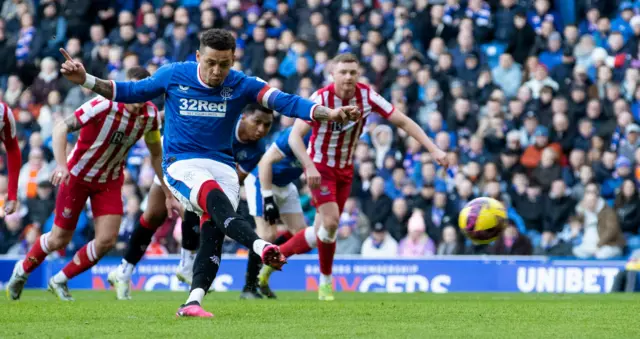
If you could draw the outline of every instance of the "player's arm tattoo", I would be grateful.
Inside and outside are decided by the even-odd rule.
[[[313,115],[314,120],[324,121],[329,119],[329,114],[330,116],[331,109],[323,106],[317,105],[314,110]]]
[[[99,95],[100,95],[110,100],[113,98],[113,87],[111,82],[107,80],[96,78],[96,82],[94,87],[92,91]]]
[[[74,114],[70,114],[72,115],[67,116],[64,120],[65,125],[67,126],[68,132],[74,132],[80,129],[81,127],[80,121],[78,119]]]

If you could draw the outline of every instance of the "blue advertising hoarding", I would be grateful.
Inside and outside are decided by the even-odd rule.
[[[334,282],[336,291],[379,292],[401,293],[406,292],[431,292],[436,293],[459,292],[588,293],[605,293],[610,290],[615,276],[624,265],[624,261],[599,261],[553,260],[542,257],[436,257],[432,259],[382,259],[338,258],[334,265]],[[139,263],[132,277],[133,289],[152,291],[159,290],[188,291],[188,286],[178,280],[174,273],[179,261],[177,257],[155,259],[145,259]],[[305,291],[317,290],[319,267],[316,256],[303,256],[291,259],[282,272],[273,273],[271,286],[276,290]],[[243,289],[247,258],[225,257],[213,286],[216,291],[230,291]],[[103,258],[95,267],[70,281],[70,289],[108,289],[107,274],[121,263],[119,258]],[[48,278],[64,266],[65,260],[57,259],[45,263],[30,276],[28,287],[44,289]],[[15,258],[0,258],[0,286],[8,280],[16,260]]]

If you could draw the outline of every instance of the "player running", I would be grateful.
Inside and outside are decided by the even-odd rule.
[[[4,214],[7,215],[14,213],[17,207],[17,197],[19,173],[22,165],[22,159],[17,137],[17,131],[14,116],[12,111],[6,103],[0,101],[0,139],[4,145],[6,150],[8,162],[8,191],[4,201]]]
[[[290,147],[288,141],[292,128],[290,127],[281,132],[262,158],[257,168],[248,175],[245,181],[245,190],[249,207],[249,212],[255,219],[258,234],[263,238],[276,241],[276,224],[280,219],[287,227],[288,232],[295,234],[302,230],[309,248],[316,246],[316,237],[313,228],[307,226],[301,206],[298,190],[293,182],[302,176],[303,169]],[[268,280],[273,268],[264,265],[258,278],[258,286],[261,293],[269,298],[277,298],[269,287]],[[304,138],[305,143],[309,142],[310,132]],[[254,273],[248,271],[247,275]]]
[[[362,118],[357,121],[347,123],[314,121],[310,123],[296,121],[289,139],[290,146],[304,168],[312,194],[313,202],[319,213],[315,222],[321,274],[319,288],[319,300],[333,300],[332,273],[333,260],[336,246],[336,233],[343,206],[350,193],[353,176],[353,152],[366,122],[366,118],[372,113],[377,113],[415,139],[431,153],[435,161],[446,167],[446,153],[438,148],[419,126],[402,112],[396,111],[393,105],[365,84],[357,82],[359,75],[359,61],[353,54],[341,54],[334,58],[333,83],[315,92],[311,97],[314,102],[333,108],[356,104],[362,112]],[[280,248],[284,256],[309,252],[311,248],[305,232],[299,232]],[[311,129],[312,134],[307,151],[303,138]]]
[[[239,200],[239,183],[232,153],[232,135],[236,121],[243,107],[250,103],[258,103],[283,115],[316,121],[333,120],[342,123],[359,118],[359,109],[353,106],[336,109],[331,109],[294,95],[287,94],[269,86],[265,82],[231,69],[234,59],[236,40],[230,32],[220,29],[211,29],[201,33],[200,45],[196,53],[197,62],[170,63],[160,68],[152,77],[138,82],[117,82],[100,79],[86,73],[82,64],[74,61],[62,50],[67,60],[62,66],[61,71],[66,78],[103,96],[119,102],[137,102],[152,99],[165,93],[165,118],[163,171],[170,190],[186,209],[202,214],[204,222],[201,228],[201,244],[195,259],[193,283],[187,301],[178,309],[177,316],[213,317],[211,313],[205,311],[200,304],[217,273],[225,234],[260,255],[264,263],[279,270],[286,262],[278,247],[259,238],[246,220],[236,213]]]
[[[136,265],[142,258],[155,232],[164,222],[168,214],[164,203],[165,197],[160,182],[156,176],[148,195],[147,209],[145,210],[132,234],[121,265],[108,274],[108,282],[115,287],[117,299],[122,300],[131,299],[130,292],[130,284],[131,276]],[[246,106],[241,117],[236,124],[232,147],[236,164],[236,171],[241,183],[252,169],[256,167],[266,148],[266,144],[262,139],[268,134],[273,122],[273,111],[256,104]],[[177,277],[182,281],[191,285],[193,272],[193,264],[199,241],[199,234],[194,230],[199,224],[199,217],[193,212],[185,211],[182,222],[182,239],[181,260],[176,273]],[[260,264],[261,258],[252,252],[251,258]]]
[[[54,225],[51,231],[40,236],[28,252],[25,259],[17,262],[7,286],[7,293],[10,299],[18,301],[29,274],[41,264],[49,253],[66,247],[73,235],[79,215],[85,207],[87,199],[91,199],[91,206],[95,223],[95,238],[77,251],[72,260],[59,272],[49,279],[48,289],[60,299],[66,301],[73,301],[67,286],[67,281],[92,267],[105,254],[112,249],[116,242],[123,212],[122,189],[124,177],[123,172],[124,161],[129,150],[143,135],[151,155],[152,163],[157,175],[162,176],[162,153],[157,108],[150,102],[127,104],[116,102],[100,97],[88,101],[62,122],[56,125],[53,131],[53,150],[57,166],[52,175],[51,181],[55,186],[60,185],[57,196]],[[133,67],[127,73],[127,78],[134,82],[151,76],[143,67]],[[68,157],[66,157],[67,141],[67,133],[80,130],[79,139]]]

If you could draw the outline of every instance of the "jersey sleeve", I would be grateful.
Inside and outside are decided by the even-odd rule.
[[[279,134],[272,146],[276,148],[284,157],[296,157],[293,151],[289,145],[289,138],[292,128],[288,128]],[[308,145],[310,138],[312,134],[310,131],[303,139],[305,145]]]
[[[144,134],[144,139],[147,144],[152,144],[157,143],[161,141],[160,124],[159,116],[157,108],[153,104],[147,103],[150,117],[152,117],[151,128]]]
[[[372,107],[372,111],[382,116],[383,118],[388,119],[395,110],[395,107],[388,101],[383,97],[376,92],[371,89],[369,91],[369,101]]]
[[[86,102],[75,111],[74,114],[79,122],[80,122],[80,126],[84,126],[97,117],[110,111],[110,109],[113,102],[102,97],[98,97],[90,100]]]
[[[312,101],[303,98],[299,96],[285,93],[275,88],[271,87],[261,79],[253,77],[249,77],[245,79],[247,83],[246,87],[247,93],[252,101],[286,116],[303,119],[309,121],[313,120],[313,112],[317,104]]]
[[[5,110],[3,119],[4,121],[4,127],[2,133],[2,140],[7,151],[8,165],[8,184],[7,197],[9,201],[13,201],[17,200],[18,182],[20,169],[22,164],[21,153],[17,139],[17,132],[15,120],[11,109],[5,105]]]
[[[112,82],[114,89],[114,95],[113,100],[117,102],[128,103],[133,103],[149,101],[165,93],[169,85],[171,79],[176,68],[177,63],[171,63],[161,67],[155,72],[153,76],[138,81]]]

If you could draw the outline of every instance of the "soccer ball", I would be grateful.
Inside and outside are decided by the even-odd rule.
[[[463,233],[475,244],[488,244],[494,241],[502,232],[506,226],[507,215],[504,205],[500,202],[494,199],[486,197],[481,197],[470,201],[461,211],[459,217],[459,226]]]

